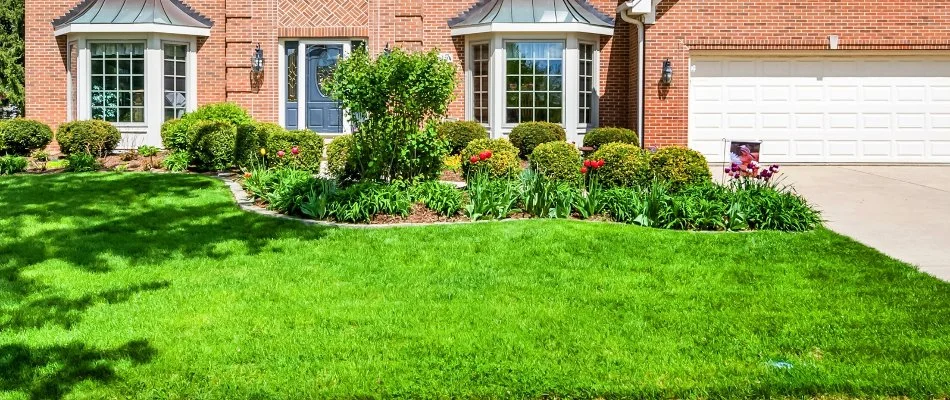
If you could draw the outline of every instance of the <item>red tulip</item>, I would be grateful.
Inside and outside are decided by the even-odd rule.
[[[470,162],[473,164],[475,164],[479,162],[480,160],[479,156],[475,155],[474,155],[470,158]]]
[[[488,153],[486,152],[481,152],[478,156],[480,160],[487,160],[488,158]]]
[[[598,160],[598,163],[600,167],[603,167],[605,165],[605,161],[603,159],[599,159],[601,160]]]
[[[486,159],[490,159],[493,155],[492,151],[491,150],[487,150],[486,153]]]
[[[293,146],[291,150],[291,153],[294,155],[298,155],[299,153],[300,152],[298,147],[297,146]]]
[[[601,159],[602,160],[598,160],[594,161],[591,163],[594,169],[598,169],[602,167],[604,165],[604,161]]]
[[[588,167],[586,166],[584,166],[580,168],[580,172],[583,174],[586,174],[588,171]]]
[[[283,150],[281,150],[277,152],[278,159],[279,158],[280,158],[284,157],[285,153]]]
[[[587,159],[589,160],[584,160],[583,165],[583,166],[588,168],[592,166],[591,160]]]

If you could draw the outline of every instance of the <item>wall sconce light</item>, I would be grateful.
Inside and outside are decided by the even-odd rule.
[[[666,85],[671,85],[673,78],[673,70],[671,61],[667,58],[663,63],[662,73],[661,78],[661,82]]]
[[[263,51],[259,43],[254,51],[252,56],[251,61],[252,72],[256,74],[262,74],[264,69],[264,64],[265,60],[263,55]]]

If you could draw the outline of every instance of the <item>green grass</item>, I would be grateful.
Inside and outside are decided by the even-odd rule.
[[[0,177],[0,398],[343,398],[382,397],[433,398],[641,397],[886,396],[937,397],[950,395],[950,286],[828,230],[795,235],[771,232],[720,234],[663,231],[613,224],[538,220],[431,227],[360,230],[323,228],[243,213],[219,181],[197,175],[96,173]],[[778,360],[792,364],[791,370],[769,366]]]

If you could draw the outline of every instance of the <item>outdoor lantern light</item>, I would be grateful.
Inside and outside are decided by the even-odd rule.
[[[263,72],[264,65],[264,61],[263,51],[259,43],[258,44],[251,59],[252,63],[252,70],[255,74],[259,74]]]
[[[668,85],[672,83],[673,75],[673,71],[671,61],[668,59],[666,59],[663,64],[661,81],[664,84]]]

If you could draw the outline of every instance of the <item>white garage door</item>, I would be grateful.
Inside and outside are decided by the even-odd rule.
[[[693,57],[690,81],[689,144],[712,160],[724,160],[724,140],[762,140],[762,161],[770,162],[950,162],[950,58],[894,57],[756,58],[708,57]]]

